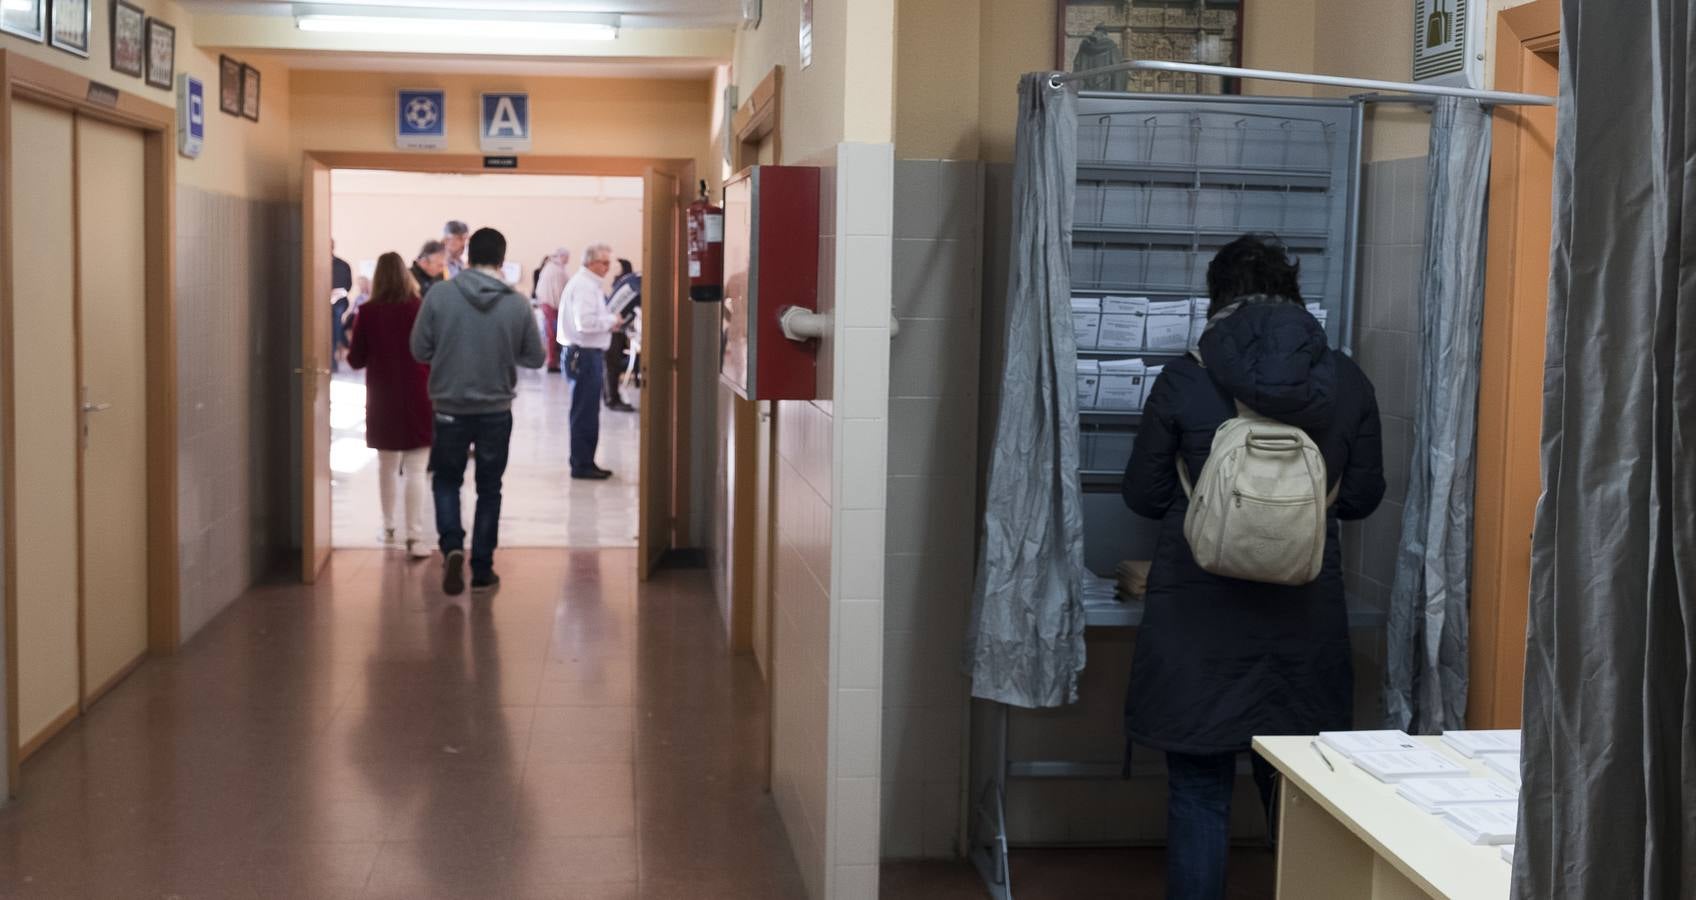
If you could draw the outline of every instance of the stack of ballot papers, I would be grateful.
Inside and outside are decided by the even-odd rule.
[[[1520,781],[1520,755],[1516,753],[1495,753],[1485,754],[1482,758],[1485,766],[1494,773],[1501,776],[1513,785],[1518,785]]]
[[[1403,731],[1397,730],[1365,730],[1361,731],[1336,731],[1319,733],[1318,740],[1327,747],[1331,748],[1352,760],[1356,753],[1413,750],[1423,750],[1424,746]]]
[[[1483,754],[1500,753],[1517,754],[1520,750],[1520,731],[1516,729],[1502,729],[1500,730],[1453,730],[1444,732],[1441,739],[1447,746],[1466,757],[1475,758]]]
[[[1518,803],[1504,802],[1500,803],[1467,804],[1450,807],[1444,811],[1444,823],[1463,837],[1468,843],[1482,845],[1496,845],[1512,843],[1516,837]]]
[[[1397,793],[1428,813],[1441,813],[1450,807],[1464,804],[1513,802],[1517,800],[1517,792],[1491,779],[1475,777],[1454,778],[1413,778],[1400,782],[1397,787]]]
[[[1077,348],[1084,350],[1092,350],[1097,347],[1100,333],[1102,305],[1101,298],[1075,298],[1071,299],[1072,316]]]
[[[1515,844],[1509,844],[1501,845],[1500,849],[1500,853],[1503,860],[1511,864],[1513,860]]]
[[[1359,768],[1381,781],[1388,783],[1397,783],[1407,779],[1438,778],[1455,778],[1467,776],[1468,769],[1438,751],[1427,749],[1357,752],[1349,758]]]
[[[1098,345],[1103,350],[1136,351],[1143,347],[1149,299],[1145,297],[1130,297],[1108,296],[1101,299],[1102,314]]]

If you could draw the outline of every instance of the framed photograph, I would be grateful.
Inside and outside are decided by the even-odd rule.
[[[147,54],[145,82],[151,86],[169,90],[174,86],[174,65],[175,31],[174,27],[155,18],[148,17],[145,31]]]
[[[86,57],[90,56],[90,47],[92,27],[92,0],[51,0],[49,22],[50,42],[53,47],[78,56]]]
[[[243,63],[220,54],[219,63],[220,74],[219,81],[219,90],[220,110],[224,113],[239,117],[242,113],[242,81]]]
[[[138,77],[143,76],[145,64],[145,11],[123,0],[113,0],[111,15],[111,68],[120,73]]]
[[[46,0],[9,0],[0,3],[0,31],[38,43],[44,42],[46,34]]]
[[[1244,8],[1249,0],[1058,0],[1056,36],[1056,69],[1072,72],[1102,67],[1133,59],[1154,59],[1240,67]],[[1194,94],[1239,94],[1239,80],[1185,73],[1159,72],[1117,72],[1089,78],[1079,83],[1080,90]]]
[[[261,85],[260,72],[256,69],[244,63],[242,66],[241,77],[242,98],[241,111],[242,116],[257,123],[260,118]]]

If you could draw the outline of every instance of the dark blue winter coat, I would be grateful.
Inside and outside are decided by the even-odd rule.
[[[1253,298],[1233,312],[1215,317],[1200,342],[1205,368],[1189,357],[1166,364],[1148,398],[1123,486],[1124,501],[1137,514],[1162,521],[1148,581],[1146,612],[1137,636],[1126,706],[1127,733],[1132,742],[1164,750],[1198,754],[1245,750],[1255,735],[1306,734],[1351,726],[1353,683],[1337,521],[1365,518],[1377,508],[1385,491],[1379,417],[1373,386],[1348,355],[1329,349],[1321,326],[1302,306],[1273,298]],[[1338,496],[1330,519],[1322,573],[1314,583],[1293,588],[1217,577],[1198,568],[1182,530],[1188,502],[1176,475],[1175,461],[1183,458],[1192,480],[1199,476],[1218,426],[1236,414],[1232,397],[1263,414],[1305,429],[1319,447]]]

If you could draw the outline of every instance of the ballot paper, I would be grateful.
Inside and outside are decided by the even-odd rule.
[[[1514,856],[1515,844],[1506,844],[1500,846],[1500,853],[1503,860],[1511,864]]]
[[[1094,409],[1097,402],[1099,379],[1099,363],[1095,360],[1079,360],[1076,365],[1077,373],[1078,409]]]
[[[1138,359],[1102,361],[1099,366],[1100,382],[1097,403],[1099,409],[1120,412],[1139,412],[1142,407],[1144,392],[1145,368],[1142,360]]]
[[[1397,783],[1405,779],[1463,777],[1469,772],[1465,767],[1439,752],[1426,749],[1358,752],[1350,757],[1356,766],[1381,781],[1388,783]]]
[[[1195,349],[1199,348],[1201,337],[1208,323],[1208,311],[1210,307],[1210,298],[1199,297],[1192,298],[1188,340],[1190,348]]]
[[[1187,300],[1150,302],[1144,344],[1146,350],[1183,353],[1188,345],[1191,303]]]
[[[1491,779],[1476,777],[1459,778],[1412,778],[1398,784],[1397,793],[1425,811],[1431,813],[1440,813],[1447,807],[1469,803],[1512,802],[1517,799],[1517,792]]]
[[[1516,785],[1520,784],[1520,754],[1516,753],[1493,753],[1485,754],[1481,757],[1486,768],[1506,779],[1512,784]]]
[[[1071,305],[1076,344],[1079,349],[1090,350],[1097,349],[1101,324],[1101,300],[1097,298],[1072,298]]]
[[[1163,365],[1146,366],[1144,377],[1144,392],[1139,408],[1145,408],[1151,395],[1155,384],[1163,370]]]
[[[1423,749],[1423,745],[1401,730],[1364,730],[1360,731],[1343,731],[1319,732],[1318,740],[1351,760],[1356,753]]]
[[[1126,297],[1108,296],[1101,299],[1102,313],[1098,344],[1098,349],[1133,351],[1141,349],[1144,340],[1149,300],[1145,297]]]
[[[1471,759],[1487,753],[1504,753],[1517,754],[1520,750],[1520,740],[1521,732],[1517,729],[1500,729],[1496,730],[1455,730],[1445,731],[1442,735],[1442,742],[1462,755]]]
[[[1501,803],[1470,804],[1451,807],[1444,812],[1444,822],[1470,844],[1496,845],[1513,843],[1516,835],[1518,803],[1505,802]]]

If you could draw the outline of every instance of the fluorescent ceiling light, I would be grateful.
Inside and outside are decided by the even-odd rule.
[[[496,39],[584,41],[617,39],[619,16],[558,13],[497,11],[473,12],[436,8],[409,8],[382,6],[338,6],[296,4],[293,8],[300,31],[414,36],[443,36]]]

